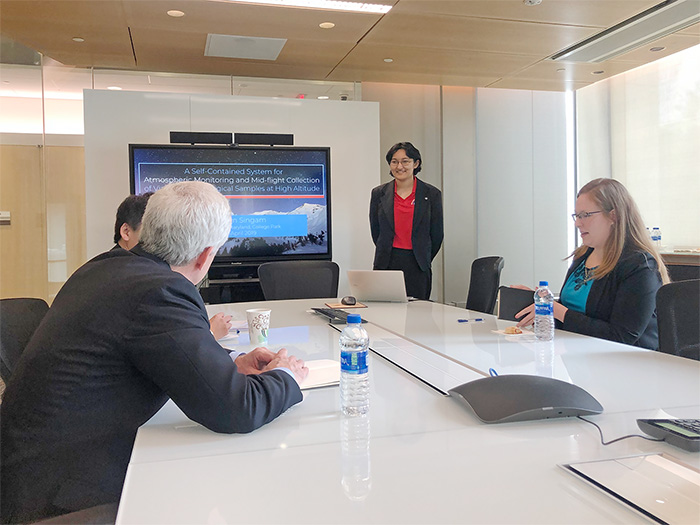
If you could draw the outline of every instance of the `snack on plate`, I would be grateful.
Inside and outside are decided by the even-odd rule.
[[[510,326],[505,328],[504,333],[509,335],[516,334],[520,334],[523,332],[522,331],[519,327],[515,326]]]

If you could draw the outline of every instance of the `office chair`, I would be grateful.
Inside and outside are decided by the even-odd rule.
[[[0,299],[0,376],[6,384],[9,380],[22,353],[49,308],[47,304],[43,299],[33,298],[11,298],[7,299]]]
[[[477,258],[472,262],[471,271],[470,284],[466,304],[467,309],[481,312],[489,314],[493,313],[500,281],[500,275],[504,265],[504,261],[503,257],[495,256]]]
[[[339,275],[339,266],[333,261],[285,261],[283,262],[272,262],[261,264],[257,270],[265,300],[303,299],[310,298],[337,298]]]
[[[113,525],[116,521],[118,507],[118,503],[111,503],[97,506],[45,519],[33,523],[30,525]]]
[[[686,281],[672,282],[661,287],[657,292],[656,301],[658,321],[659,343],[659,351],[700,361],[700,280],[688,280]]]

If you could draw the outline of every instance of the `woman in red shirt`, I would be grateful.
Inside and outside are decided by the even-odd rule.
[[[437,188],[420,180],[416,176],[421,170],[422,159],[419,151],[409,142],[403,142],[393,145],[385,156],[394,181],[378,186],[372,190],[370,205],[370,224],[373,241],[376,247],[373,268],[377,270],[403,270],[407,293],[411,297],[428,300],[430,296],[432,281],[431,262],[440,249],[444,235],[443,216],[441,192]]]

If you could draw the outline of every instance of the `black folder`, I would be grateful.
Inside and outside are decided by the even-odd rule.
[[[499,299],[498,318],[513,321],[518,321],[514,315],[524,308],[534,303],[534,291],[504,286],[499,287]]]

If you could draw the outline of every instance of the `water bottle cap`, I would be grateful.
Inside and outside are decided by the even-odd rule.
[[[540,287],[548,286],[548,281],[540,281],[539,284]]]
[[[346,322],[349,324],[360,324],[361,322],[361,316],[358,314],[349,314],[347,317]]]

